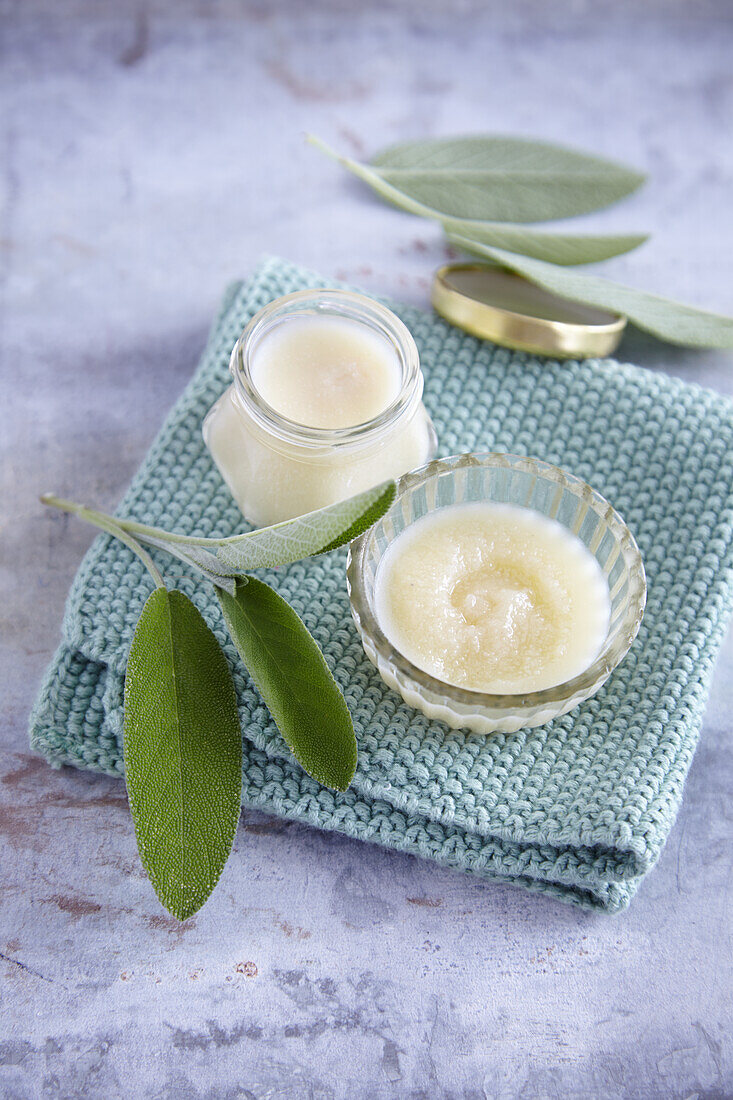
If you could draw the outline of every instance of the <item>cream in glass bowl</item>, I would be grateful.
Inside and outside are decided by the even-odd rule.
[[[598,690],[628,650],[640,626],[647,591],[642,561],[632,534],[608,502],[582,481],[540,460],[503,454],[463,455],[433,462],[399,480],[397,498],[385,517],[351,545],[347,570],[352,613],[366,652],[386,682],[411,705],[453,727],[488,732],[540,725],[570,710]]]
[[[423,464],[434,456],[437,442],[434,428],[422,402],[423,380],[415,341],[402,321],[386,307],[364,295],[338,290],[305,290],[277,299],[258,313],[244,330],[232,353],[230,368],[234,381],[210,410],[203,424],[204,439],[222,475],[245,517],[256,526],[271,525],[337,502]]]

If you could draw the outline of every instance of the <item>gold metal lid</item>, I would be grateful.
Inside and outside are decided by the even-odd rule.
[[[435,273],[432,290],[432,303],[436,311],[451,323],[478,337],[515,349],[562,358],[604,357],[616,349],[626,326],[626,318],[619,314],[559,297],[502,268],[475,263],[458,263],[444,266]]]

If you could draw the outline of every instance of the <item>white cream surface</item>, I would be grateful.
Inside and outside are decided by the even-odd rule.
[[[389,547],[379,566],[375,583],[376,615],[387,638],[410,662],[443,682],[467,689],[495,694],[522,694],[555,686],[583,672],[599,654],[607,635],[610,617],[609,587],[598,563],[581,541],[561,524],[533,510],[510,504],[480,502],[448,506],[432,511],[407,527]]]
[[[345,428],[361,424],[376,417],[397,399],[401,384],[401,369],[397,352],[386,337],[355,320],[329,315],[306,314],[288,317],[264,335],[254,351],[251,366],[252,383],[267,404],[286,418],[306,426],[328,429]]]

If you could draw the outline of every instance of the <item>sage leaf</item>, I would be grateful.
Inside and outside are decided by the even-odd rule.
[[[218,589],[218,595],[231,637],[254,682],[286,742],[305,771],[324,786],[343,791],[348,788],[356,768],[357,748],[353,725],[345,700],[316,642],[292,607],[264,582],[251,577],[238,581],[235,598]]]
[[[483,136],[410,142],[388,148],[367,165],[338,154],[312,135],[307,140],[372,187],[383,198],[408,212],[440,220],[445,217],[476,221],[536,222],[578,215],[602,208],[635,191],[645,179],[642,174],[611,161],[551,144],[524,139],[489,135]]]
[[[598,262],[633,250],[648,240],[648,235],[642,234],[608,235],[583,235],[554,233],[534,230],[526,226],[443,218],[442,223],[446,233],[461,237],[463,249],[482,256],[482,245],[494,246],[549,262],[562,265],[574,265]]]
[[[659,338],[674,344],[694,347],[733,348],[733,318],[706,311],[653,294],[613,282],[595,275],[580,273],[484,244],[479,252],[490,260],[523,276],[534,283],[565,298],[624,314],[633,324]],[[465,241],[462,237],[449,234],[449,238],[458,246],[474,253],[479,251],[478,243]]]
[[[285,522],[219,541],[217,552],[218,561],[230,570],[247,571],[259,568],[283,566],[310,556],[332,550],[356,537],[371,526],[387,511],[395,497],[396,487],[394,481],[388,481],[346,500]]]
[[[618,163],[561,146],[540,141],[500,135],[479,135],[463,137],[414,141],[391,146],[372,159],[371,168],[382,181],[418,202],[445,215],[467,219],[509,221],[542,221],[582,214],[605,207],[636,190],[644,180],[643,175]]]
[[[191,601],[182,592],[157,588],[144,605],[130,649],[125,682],[124,757],[129,800],[141,861],[163,906],[179,920],[186,920],[202,906],[215,886],[230,853],[240,813],[242,746],[235,691],[227,661],[216,639]]]

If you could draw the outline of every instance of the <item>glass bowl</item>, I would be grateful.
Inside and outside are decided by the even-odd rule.
[[[586,483],[559,468],[533,458],[502,454],[464,454],[434,461],[399,478],[395,502],[381,520],[351,544],[347,564],[347,582],[353,618],[366,653],[387,685],[400,693],[405,702],[453,728],[465,728],[479,733],[514,732],[521,728],[541,725],[567,712],[597,692],[628,651],[640,627],[646,600],[646,582],[642,560],[633,536],[612,506]],[[593,663],[579,675],[557,686],[521,695],[497,695],[467,690],[442,682],[415,666],[385,638],[375,613],[375,580],[379,563],[390,544],[411,523],[433,509],[474,501],[504,502],[531,508],[558,521],[576,535],[597,559],[608,582],[611,601],[610,625],[603,648]]]

